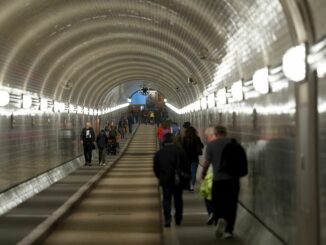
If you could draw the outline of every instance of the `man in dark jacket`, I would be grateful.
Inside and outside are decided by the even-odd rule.
[[[81,143],[83,144],[85,160],[85,166],[91,166],[92,155],[92,151],[95,147],[94,143],[95,141],[95,134],[90,122],[87,122],[85,128],[83,128],[83,129],[80,136]]]
[[[96,141],[98,149],[99,161],[99,165],[105,165],[106,153],[105,149],[106,150],[108,142],[108,138],[106,134],[105,130],[101,130],[96,139]]]
[[[154,170],[155,174],[158,179],[163,191],[163,208],[165,220],[165,227],[170,227],[171,221],[171,201],[173,196],[174,200],[175,210],[175,221],[176,225],[180,225],[182,220],[183,208],[183,202],[182,195],[183,189],[185,185],[189,185],[189,179],[183,179],[180,175],[186,175],[190,176],[190,166],[187,159],[185,152],[179,147],[173,144],[173,136],[171,133],[167,133],[164,139],[163,148],[155,154],[154,159]],[[179,183],[176,183],[178,179],[180,179]]]

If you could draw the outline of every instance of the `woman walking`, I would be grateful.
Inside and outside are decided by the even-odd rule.
[[[194,127],[190,126],[190,127],[186,129],[185,135],[182,144],[183,148],[185,151],[191,164],[191,180],[190,191],[193,191],[196,181],[196,175],[199,162],[199,155],[202,155],[202,150],[204,146],[199,137],[197,131]]]

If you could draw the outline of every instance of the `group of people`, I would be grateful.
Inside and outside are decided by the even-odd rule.
[[[113,122],[109,124],[96,135],[94,130],[90,122],[87,122],[85,126],[81,131],[80,140],[83,145],[84,154],[85,162],[85,166],[91,166],[92,158],[92,151],[97,148],[98,149],[99,165],[106,165],[106,155],[111,154],[115,155],[117,153],[117,149],[119,149],[119,140],[124,138],[126,132],[132,133],[133,118],[130,114],[126,119],[123,115],[118,122],[118,126]]]
[[[207,224],[216,224],[216,236],[220,238],[229,238],[233,236],[233,232],[236,216],[238,196],[240,188],[239,178],[247,174],[247,161],[245,152],[242,146],[234,139],[228,137],[226,128],[221,126],[206,128],[205,135],[208,142],[204,156],[205,161],[202,163],[203,169],[201,175],[203,181],[201,184],[205,191],[203,191],[208,215],[208,219]],[[158,139],[160,143],[160,150],[154,155],[154,172],[162,188],[163,198],[163,209],[165,222],[164,227],[170,227],[172,222],[171,209],[172,197],[174,200],[175,211],[174,220],[176,225],[180,225],[182,221],[183,211],[183,200],[182,195],[184,190],[194,191],[196,180],[197,170],[199,163],[199,156],[203,154],[203,145],[196,129],[189,122],[185,122],[183,127],[175,137],[167,124],[162,124],[157,133]]]

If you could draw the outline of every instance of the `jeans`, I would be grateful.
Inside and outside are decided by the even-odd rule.
[[[205,204],[208,215],[212,214],[213,212],[213,204],[212,200],[209,200],[205,198],[204,201],[205,199]]]
[[[90,164],[92,159],[92,157],[93,143],[91,142],[86,142],[88,143],[83,143],[84,152],[85,162]]]
[[[182,194],[183,190],[182,187],[175,186],[173,187],[162,187],[163,191],[163,210],[164,212],[165,224],[170,224],[172,220],[171,216],[171,212],[172,198],[172,196],[174,200],[175,214],[175,221],[176,223],[180,223],[182,219],[183,211],[183,203]]]
[[[99,163],[105,163],[106,157],[106,153],[105,148],[99,148],[98,151],[99,159]]]
[[[212,194],[213,207],[215,220],[216,222],[219,218],[223,218],[227,223],[225,231],[231,233],[233,232],[235,222],[236,218],[237,206],[239,192],[240,188],[239,179],[230,179],[226,180],[213,181]]]
[[[196,176],[197,172],[198,164],[197,162],[192,162],[191,165],[191,182],[192,186],[194,186],[196,182]]]

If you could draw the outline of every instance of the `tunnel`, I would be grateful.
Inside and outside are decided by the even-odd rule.
[[[231,136],[237,139],[246,150],[248,161],[248,175],[240,179],[238,229],[243,232],[236,244],[305,244],[326,245],[326,225],[325,140],[326,106],[326,27],[325,22],[326,4],[324,0],[95,0],[50,0],[5,0],[0,2],[0,178],[0,234],[0,243],[8,244],[3,236],[11,229],[6,227],[9,221],[13,234],[20,225],[11,220],[2,222],[10,212],[77,169],[83,166],[79,159],[84,151],[79,139],[80,133],[86,122],[91,122],[97,135],[109,122],[116,122],[133,109],[132,98],[141,91],[156,93],[169,119],[182,127],[183,122],[189,122],[198,130],[201,140],[206,145],[205,129],[210,126],[224,125]],[[142,145],[141,138],[146,132],[141,124],[134,135],[137,144]],[[182,232],[195,233],[189,224]],[[120,159],[128,158],[128,146],[125,155]],[[29,215],[26,210],[20,216]]]

